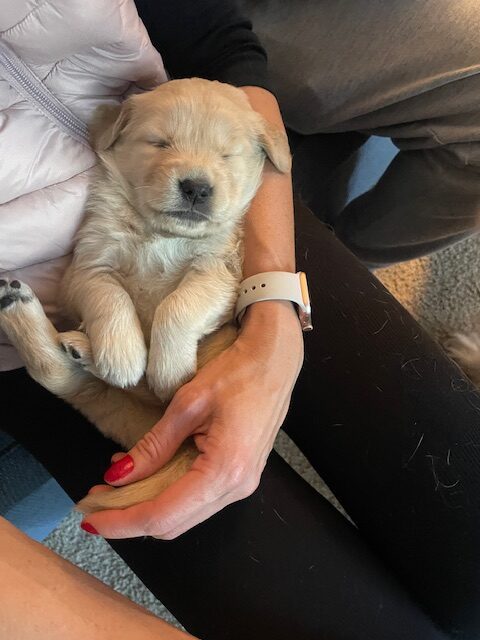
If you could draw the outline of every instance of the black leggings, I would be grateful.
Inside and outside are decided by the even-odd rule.
[[[273,452],[270,457],[259,488],[251,497],[229,507],[176,540],[164,542],[141,538],[110,543],[153,592],[192,633],[206,640],[322,640],[430,640],[450,637],[475,638],[480,636],[480,464],[480,395],[383,286],[307,210],[297,209],[297,265],[308,272],[314,311],[315,331],[305,336],[306,360],[284,427],[333,490],[359,528],[354,527]],[[102,437],[84,418],[36,384],[21,370],[0,375],[2,425],[43,463],[75,501],[99,481],[117,446]]]

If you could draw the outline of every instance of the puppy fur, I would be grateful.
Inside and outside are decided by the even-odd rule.
[[[445,341],[443,345],[448,355],[459,364],[465,373],[476,386],[480,388],[480,334],[475,332],[468,334],[457,333],[453,335]]]
[[[291,159],[285,134],[269,125],[251,107],[244,93],[226,84],[197,79],[171,81],[150,92],[128,98],[120,108],[102,108],[91,127],[92,143],[100,159],[90,190],[84,221],[76,239],[72,262],[61,286],[65,308],[81,329],[59,334],[46,316],[36,296],[25,283],[0,279],[0,325],[22,356],[30,374],[39,383],[80,410],[104,434],[129,449],[159,420],[176,389],[192,378],[198,368],[235,341],[233,311],[242,271],[242,218],[259,186],[266,156],[280,172],[289,172]],[[86,496],[77,507],[85,513],[111,508],[123,508],[153,498],[187,471],[198,453],[193,444],[185,444],[165,467],[148,479],[117,489]]]

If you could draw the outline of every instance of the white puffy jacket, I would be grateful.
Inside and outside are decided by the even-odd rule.
[[[96,106],[106,102],[121,101],[125,94],[154,87],[167,79],[161,58],[150,41],[132,0],[1,0],[0,21],[0,278],[5,274],[25,281],[34,289],[54,323],[62,324],[55,298],[57,287],[72,248],[72,240],[81,220],[90,170],[96,160],[86,141],[86,127]],[[0,333],[0,371],[22,366],[21,360]]]

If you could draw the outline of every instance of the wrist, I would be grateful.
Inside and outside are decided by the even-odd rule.
[[[241,343],[247,346],[250,352],[255,355],[256,362],[263,362],[265,369],[264,373],[270,375],[275,372],[286,378],[291,378],[287,372],[291,371],[293,378],[297,377],[303,363],[304,351],[303,333],[297,313],[292,303],[288,301],[276,300],[255,302],[247,308],[241,323],[239,339]],[[279,369],[278,362],[279,355],[282,363]]]
[[[286,333],[297,334],[302,339],[302,332],[300,322],[295,308],[292,302],[283,300],[269,300],[265,301],[259,301],[252,304],[246,309],[240,325],[241,332],[248,331],[282,330]]]

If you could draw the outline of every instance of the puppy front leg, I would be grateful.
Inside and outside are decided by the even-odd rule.
[[[185,277],[175,291],[165,298],[157,308],[153,320],[147,370],[147,380],[150,387],[161,400],[168,401],[178,388],[193,377],[197,369],[197,351],[199,341],[205,336],[210,334],[230,319],[237,292],[237,279],[220,260],[210,259],[208,263],[191,270]]]
[[[69,283],[67,299],[81,319],[85,330],[91,341],[93,360],[99,376],[110,384],[122,388],[136,385],[145,373],[147,358],[147,350],[139,319],[130,296],[110,274],[85,274],[79,271],[74,273]]]
[[[79,393],[84,387],[89,374],[85,373],[81,367],[62,350],[60,335],[47,317],[41,303],[28,285],[17,280],[12,280],[2,277],[0,281],[0,326],[19,353],[30,375],[40,384],[56,395],[65,398],[72,394]]]

